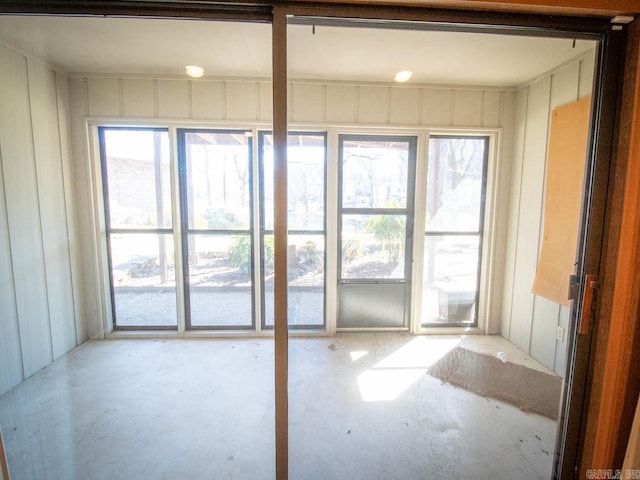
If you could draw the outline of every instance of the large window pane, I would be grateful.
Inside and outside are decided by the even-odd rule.
[[[362,140],[348,140],[343,143],[342,150],[342,208],[405,208],[407,204],[407,186],[409,142]]]
[[[247,230],[250,224],[250,148],[248,148],[250,137],[243,132],[233,132],[219,133],[203,131],[186,131],[184,137],[186,160],[187,186],[188,224],[190,229],[215,230]]]
[[[248,327],[252,325],[252,237],[246,233],[237,235],[190,235],[188,239],[189,247],[189,273],[190,311],[191,327]]]
[[[325,222],[325,136],[317,134],[289,134],[288,139],[288,229],[293,230],[304,230],[323,231]],[[271,134],[264,135],[262,152],[264,229],[268,231],[273,231],[273,138]]]
[[[427,188],[427,203],[426,228],[428,232],[476,232],[480,230],[482,216],[484,180],[484,169],[486,153],[486,138],[436,137],[430,139]]]
[[[341,275],[342,279],[405,279],[405,250],[406,228],[405,215],[346,215],[342,215]]]
[[[171,198],[168,132],[146,129],[104,129],[105,176],[107,183],[110,228],[171,228]]]
[[[324,326],[325,250],[325,239],[323,235],[291,235],[287,238],[289,243],[288,254],[288,303],[289,325],[293,327],[316,326]],[[265,235],[263,251],[264,265],[265,325],[272,328],[274,324],[273,243],[273,235]]]
[[[424,260],[425,264],[423,283],[422,323],[461,324],[471,323],[475,322],[475,305],[477,301],[478,287],[479,254],[480,254],[479,236],[436,236],[425,237]]]
[[[177,326],[174,252],[172,235],[142,233],[140,234],[114,234],[110,236],[113,294],[116,325],[120,327]]]

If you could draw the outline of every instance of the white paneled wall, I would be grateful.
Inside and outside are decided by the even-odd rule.
[[[65,105],[68,101],[67,79],[32,58],[0,45],[0,156],[0,286],[0,395],[77,345],[75,291],[74,265],[71,261],[75,223],[69,179],[71,163],[68,148],[67,110]]]
[[[310,81],[296,81],[289,85],[289,119],[292,124],[318,125],[409,126],[450,127],[503,127],[505,103],[515,93],[509,89],[491,89],[439,86],[360,85],[343,83],[318,83]],[[77,104],[79,116],[142,119],[266,122],[271,121],[271,82],[263,79],[203,80],[188,80],[177,78],[137,78],[124,76],[87,76],[71,78],[72,102]]]
[[[557,107],[591,95],[593,80],[594,54],[568,64],[524,87],[518,91],[511,184],[510,203],[512,207],[509,216],[505,265],[502,319],[502,334],[517,346],[559,374],[565,374],[566,341],[556,341],[557,325],[567,329],[569,318],[569,310],[531,292],[542,241],[543,206],[547,150],[551,110]]]

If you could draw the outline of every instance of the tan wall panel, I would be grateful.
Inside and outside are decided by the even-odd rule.
[[[226,119],[233,120],[245,120],[252,121],[257,119],[257,110],[256,87],[254,82],[225,82],[226,104]]]
[[[358,89],[358,123],[369,124],[384,124],[388,123],[389,87],[360,86]]]
[[[482,125],[482,90],[454,90],[453,125],[461,127]]]
[[[186,80],[163,80],[157,80],[158,110],[158,116],[162,118],[177,118],[182,119],[189,118],[189,82]]]
[[[510,341],[526,352],[530,351],[531,329],[533,318],[533,296],[531,289],[535,274],[539,245],[540,228],[542,213],[542,198],[546,157],[546,146],[549,116],[549,102],[551,79],[548,77],[528,88],[525,142],[524,141],[521,187],[518,206],[513,208],[519,208],[513,295],[511,316]]]
[[[306,121],[315,122],[319,122],[324,120],[324,89],[323,85],[317,84],[298,84],[294,83],[292,86],[292,117],[290,120],[294,122],[302,122]]]
[[[117,117],[121,116],[120,103],[120,91],[119,80],[115,78],[88,78],[88,87],[89,103],[88,114],[92,116],[110,116]]]
[[[591,96],[593,89],[593,80],[595,76],[594,72],[595,64],[595,53],[581,60],[580,67],[579,98],[583,98],[587,96]]]
[[[24,376],[29,377],[52,361],[52,354],[41,226],[30,107],[28,78],[25,58],[0,47],[0,103],[3,107],[0,114],[0,143],[2,147],[2,157],[13,276],[15,289]]]
[[[56,77],[54,72],[38,63],[29,61],[30,93],[39,204],[42,235],[53,358],[58,358],[76,346],[74,303],[66,215],[65,199],[57,105]]]
[[[191,88],[192,116],[195,119],[212,119],[219,120],[223,118],[223,87],[222,82],[212,81],[191,81]]]
[[[258,119],[265,121],[271,121],[273,116],[273,87],[271,82],[259,82],[259,112]]]
[[[452,104],[452,90],[436,88],[422,88],[422,124],[429,126],[448,126],[452,124],[451,110]]]
[[[392,124],[407,125],[418,125],[420,122],[420,89],[416,88],[391,88],[391,109],[390,120]]]
[[[351,124],[356,122],[356,100],[357,91],[355,86],[343,85],[333,85],[329,84],[326,88],[326,122]]]
[[[488,90],[483,92],[482,119],[482,125],[485,127],[499,127],[501,124],[501,104],[504,93],[505,92],[493,91]]]
[[[128,79],[124,78],[122,82],[123,108],[125,117],[134,117],[151,118],[156,116],[155,105],[155,92],[153,80],[147,79]]]

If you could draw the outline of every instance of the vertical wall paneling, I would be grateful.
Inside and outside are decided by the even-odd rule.
[[[123,113],[125,117],[153,118],[155,111],[154,87],[152,79],[128,79],[126,78],[122,80],[122,91]]]
[[[534,306],[532,322],[531,355],[550,368],[554,367],[557,347],[562,348],[565,344],[556,340],[558,321],[560,310],[560,305],[539,296],[534,296]],[[551,75],[551,93],[549,107],[550,111],[561,105],[577,100],[580,64],[579,62],[574,62]],[[544,233],[541,222],[539,236],[539,245],[538,258]],[[545,145],[548,140],[548,131],[545,140]]]
[[[223,119],[223,95],[222,82],[214,81],[192,81],[191,87],[192,116],[196,119]]]
[[[75,203],[77,219],[77,237],[83,241],[79,242],[78,255],[82,260],[80,274],[81,296],[77,299],[83,321],[78,323],[78,329],[77,338],[79,343],[95,336],[100,332],[99,320],[101,316],[99,287],[96,281],[99,275],[97,271],[98,267],[95,261],[97,249],[95,241],[94,214],[92,191],[91,161],[88,155],[88,149],[85,124],[85,116],[89,115],[89,97],[91,93],[88,79],[73,77],[69,81],[69,90],[70,126],[73,166],[73,180],[76,198],[84,200]]]
[[[501,126],[501,103],[503,100],[504,92],[496,91],[486,90],[481,93],[483,93],[482,108],[482,125],[485,127],[496,127]]]
[[[7,210],[5,201],[2,148],[2,139],[0,133],[0,285],[3,285],[0,289],[0,395],[19,383],[24,378],[22,366],[20,342],[15,293],[11,260],[11,249],[8,230]],[[5,90],[6,84],[5,75],[0,70],[0,92]],[[0,111],[0,123],[4,123],[4,113]],[[0,46],[0,57],[4,54]]]
[[[570,316],[570,309],[562,305],[560,308],[558,320],[558,325],[564,329],[564,337],[562,341],[557,341],[555,353],[554,368],[555,373],[563,376],[566,374],[567,338],[567,334],[569,326]]]
[[[66,219],[64,188],[57,107],[56,77],[54,72],[37,62],[29,59],[30,98],[39,204],[45,270],[53,357],[57,358],[73,348],[76,342],[71,274]]]
[[[189,102],[189,81],[185,80],[169,80],[163,79],[157,81],[157,92],[158,112],[159,118],[169,118],[184,119],[189,118],[190,103]],[[90,105],[93,103],[90,100]]]
[[[356,122],[356,87],[348,85],[337,85],[329,84],[326,88],[326,121],[332,123],[337,123],[352,124]]]
[[[273,113],[272,88],[271,82],[266,82],[264,81],[259,83],[259,111],[258,120],[265,121],[271,121]]]
[[[391,89],[391,98],[390,123],[396,125],[418,125],[420,122],[420,90],[417,88],[410,88],[396,87]]]
[[[517,103],[515,119],[514,146],[511,173],[509,203],[510,207],[507,226],[507,239],[505,265],[503,289],[502,334],[505,338],[511,338],[511,323],[513,304],[513,292],[515,277],[517,250],[519,210],[522,180],[522,165],[524,153],[525,131],[528,102],[528,87],[519,91],[517,95]]]
[[[580,63],[580,73],[579,94],[579,98],[583,98],[592,94],[594,75],[595,59],[595,55],[591,55],[584,58]]]
[[[451,90],[440,88],[422,88],[422,124],[434,126],[449,126],[453,121],[450,114],[452,105],[451,98],[452,100]]]
[[[532,319],[530,349],[530,355],[549,368],[553,370],[556,354],[556,336],[560,306],[552,301],[540,296],[534,296],[534,307]]]
[[[72,286],[72,295],[74,308],[75,340],[76,345],[82,342],[78,334],[82,318],[79,302],[81,298],[80,267],[81,262],[78,253],[78,242],[75,209],[76,201],[73,177],[73,168],[71,154],[69,95],[69,78],[60,74],[56,74],[57,113],[58,117],[60,151],[65,200],[66,217],[69,263]]]
[[[294,83],[292,86],[292,112],[291,121],[296,122],[303,122],[307,121],[311,122],[324,121],[324,109],[323,86],[320,84],[302,84]]]
[[[26,58],[2,48],[1,59],[4,88],[0,92],[0,102],[3,106],[0,126],[7,211],[9,237],[11,246],[13,271],[24,373],[28,377],[52,361],[52,355],[41,227],[30,107]]]
[[[539,235],[542,210],[542,198],[546,157],[546,141],[549,118],[550,78],[546,78],[528,88],[528,92],[522,173],[516,245],[516,254],[511,315],[510,340],[518,347],[528,352],[530,348],[530,340],[533,310],[533,297],[531,293],[531,287],[534,279],[539,245]]]
[[[564,374],[566,354],[566,341],[556,341],[557,325],[568,328],[569,310],[545,299],[531,294],[531,288],[542,238],[543,196],[550,113],[553,108],[574,101],[591,93],[594,59],[593,54],[563,66],[524,88],[518,93],[513,168],[511,175],[511,210],[509,214],[503,295],[502,334],[539,361],[560,374]],[[520,154],[522,162],[521,169],[517,161]],[[485,91],[485,109],[487,96]]]
[[[106,116],[117,117],[121,116],[120,105],[120,87],[118,79],[114,78],[103,78],[97,77],[88,79],[88,94],[90,101],[88,107],[88,114],[94,116]]]
[[[569,65],[555,73],[552,77],[552,91],[550,105],[551,110],[559,106],[575,101],[579,99],[580,65],[581,62],[575,62]]]
[[[388,113],[387,109],[388,101],[388,87],[368,86],[359,86],[358,109],[358,123],[371,124],[386,124],[388,119]]]
[[[498,104],[490,107],[491,103],[485,106],[484,111],[496,110],[499,120],[497,126],[503,128],[500,137],[500,150],[498,154],[498,172],[494,194],[494,202],[495,208],[494,217],[496,234],[494,235],[492,276],[488,279],[492,287],[490,308],[488,315],[487,332],[491,334],[499,334],[504,331],[502,323],[502,314],[505,277],[505,262],[508,257],[506,253],[509,221],[511,183],[512,171],[516,162],[514,154],[514,127],[516,115],[516,92],[502,92]]]
[[[255,84],[252,82],[225,82],[226,104],[226,119],[233,120],[244,120],[255,121],[257,117],[256,112],[257,104]]]
[[[483,119],[483,99],[482,90],[477,89],[473,90],[454,90],[453,120],[453,125],[467,127],[482,125]]]

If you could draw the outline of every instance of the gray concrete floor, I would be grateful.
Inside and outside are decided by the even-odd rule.
[[[266,339],[208,339],[204,340],[109,340],[88,342],[47,367],[0,398],[0,425],[4,434],[12,480],[63,479],[274,479],[273,341]],[[433,479],[437,478],[532,479],[550,478],[556,427],[551,420],[460,389],[425,374],[426,366],[459,342],[453,337],[415,337],[404,334],[360,333],[321,338],[291,338],[290,343],[290,478],[294,480],[335,479]],[[500,341],[493,340],[478,347],[485,350],[504,349]],[[515,354],[514,361],[533,362]]]

